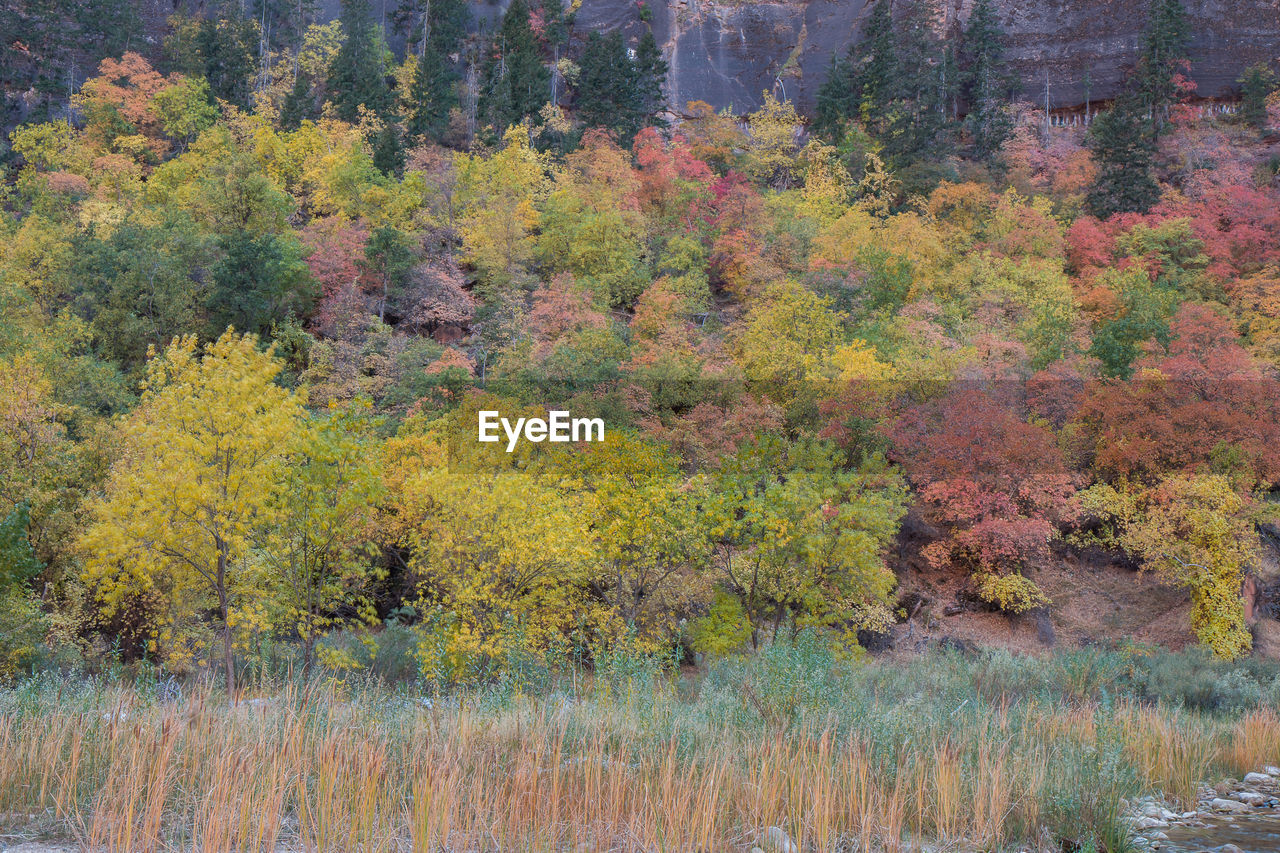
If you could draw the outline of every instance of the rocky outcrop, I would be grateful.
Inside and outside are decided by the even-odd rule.
[[[810,110],[832,57],[857,41],[870,12],[868,0],[793,0],[789,2],[735,2],[695,0],[582,0],[576,20],[579,31],[620,29],[636,38],[650,24],[669,61],[668,100],[676,108],[696,99],[741,113],[756,108],[765,89],[788,97]],[[1023,83],[1024,96],[1037,103],[1044,102],[1047,79],[1051,106],[1064,107],[1111,96],[1136,60],[1146,19],[1147,0],[997,0],[1010,48],[1010,58]],[[1184,0],[1192,23],[1192,74],[1203,96],[1218,96],[1229,92],[1243,68],[1260,61],[1280,58],[1280,0]],[[966,20],[974,0],[939,0],[938,26],[945,30]]]

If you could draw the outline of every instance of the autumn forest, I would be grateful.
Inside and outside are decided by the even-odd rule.
[[[1246,69],[1225,101],[1199,98],[1182,2],[1153,0],[1140,55],[1115,94],[1059,127],[1010,73],[996,3],[980,0],[957,32],[936,32],[929,0],[877,0],[858,42],[832,62],[811,111],[768,91],[748,114],[666,101],[664,50],[655,39],[576,29],[573,3],[515,0],[479,33],[464,0],[401,4],[390,18],[355,0],[327,23],[307,7],[231,4],[172,14],[155,44],[121,43],[138,11],[111,3],[17,3],[0,10],[9,107],[0,165],[0,682],[0,827],[105,850],[387,849],[846,850],[897,850],[905,837],[1125,853],[1148,843],[1123,810],[1141,794],[1194,813],[1202,783],[1280,763],[1280,583],[1275,572],[1280,474],[1280,76],[1266,64]],[[1073,572],[1122,579],[1116,611],[1142,613],[1155,589],[1174,615],[1157,643],[1105,626],[1019,650],[945,638],[933,614],[1052,631]],[[550,409],[605,423],[603,442],[477,442],[478,413],[545,418]],[[951,733],[944,742],[910,738],[891,707],[907,700]],[[564,750],[600,767],[571,766],[551,795],[540,780]],[[92,60],[79,79],[64,58],[75,49]]]

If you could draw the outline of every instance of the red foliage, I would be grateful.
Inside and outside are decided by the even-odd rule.
[[[97,135],[102,129],[97,123],[106,118],[98,113],[100,108],[113,109],[139,133],[147,137],[149,146],[159,155],[168,150],[168,143],[163,140],[159,116],[152,107],[152,100],[156,94],[179,79],[175,74],[167,78],[157,72],[142,55],[126,51],[119,60],[109,57],[99,63],[99,76],[86,80],[78,97],[89,114],[91,134]]]
[[[313,319],[314,327],[323,334],[332,336],[357,304],[363,308],[361,261],[364,259],[368,233],[362,224],[343,224],[330,219],[312,221],[300,233],[300,239],[309,250],[306,262],[313,276],[320,285],[321,294]]]
[[[440,339],[461,338],[462,330],[474,317],[477,301],[473,295],[464,288],[465,277],[454,263],[446,261],[417,265],[410,273],[407,289],[408,309],[402,321],[406,327],[425,332]]]
[[[713,173],[707,164],[693,155],[685,139],[678,135],[667,143],[654,128],[645,128],[636,135],[633,148],[639,185],[637,196],[645,216],[662,231],[668,233],[697,231],[705,228]]]
[[[1204,131],[1183,133],[1170,144],[1181,143],[1186,150],[1181,154],[1191,170],[1179,193],[1169,193],[1153,211],[1158,216],[1189,218],[1211,261],[1209,272],[1224,281],[1259,269],[1280,259],[1280,195],[1274,185],[1260,188],[1255,179],[1257,161],[1252,149],[1235,144],[1226,134]]]
[[[528,318],[527,328],[534,342],[533,358],[537,360],[545,359],[552,351],[558,341],[581,330],[605,328],[608,324],[608,316],[595,306],[592,296],[588,290],[578,284],[570,274],[562,273],[554,278],[547,286],[536,291],[532,298],[532,309]]]
[[[1167,349],[1152,348],[1137,364],[1138,373],[1130,382],[1092,382],[1077,419],[1088,438],[1096,473],[1106,481],[1126,478],[1155,482],[1169,472],[1207,467],[1224,448],[1234,447],[1260,482],[1270,484],[1280,480],[1280,384],[1265,375],[1223,319],[1203,305],[1187,303],[1173,320],[1171,342]]]
[[[783,414],[777,405],[748,395],[734,404],[700,403],[684,413],[663,420],[650,411],[647,392],[637,386],[630,386],[629,408],[639,413],[638,424],[652,440],[667,444],[685,459],[701,464],[712,464],[736,452],[739,446],[762,432],[780,429],[784,422]]]
[[[1111,265],[1115,239],[1115,234],[1107,225],[1090,216],[1085,216],[1076,220],[1068,229],[1066,235],[1066,257],[1069,271],[1083,280],[1090,281]]]
[[[891,433],[894,452],[934,517],[950,529],[947,540],[927,552],[935,566],[958,563],[973,571],[1005,573],[1045,558],[1057,524],[1066,518],[1078,478],[1066,468],[1051,431],[1023,420],[1012,407],[982,388],[966,385],[953,390],[941,400],[913,406],[894,422]]]

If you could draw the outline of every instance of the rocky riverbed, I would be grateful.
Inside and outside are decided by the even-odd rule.
[[[1143,798],[1131,805],[1128,819],[1137,832],[1136,843],[1141,849],[1171,853],[1271,853],[1280,850],[1280,767],[1267,766],[1260,772],[1248,773],[1242,780],[1226,779],[1213,788],[1202,787],[1195,811],[1178,811],[1152,797]]]

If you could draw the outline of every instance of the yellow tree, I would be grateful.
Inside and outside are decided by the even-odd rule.
[[[545,198],[550,187],[546,159],[529,145],[527,128],[510,127],[504,136],[503,148],[492,155],[458,155],[456,164],[458,177],[459,228],[463,242],[465,259],[479,272],[483,289],[491,291],[521,283],[534,250],[534,241],[531,235],[539,220],[537,205]]]
[[[358,402],[351,408],[312,420],[295,433],[284,466],[280,488],[274,493],[270,516],[273,523],[258,529],[255,540],[274,623],[297,632],[303,643],[303,670],[310,671],[316,639],[339,620],[333,615],[342,605],[363,603],[362,592],[376,572],[367,555],[372,523],[382,489],[369,422],[362,412],[369,404]]]
[[[1260,561],[1260,542],[1245,500],[1233,489],[1227,477],[1216,474],[1176,474],[1147,489],[1115,488],[1101,483],[1081,495],[1084,508],[1107,523],[1112,533],[1101,537],[1106,544],[1117,545],[1143,560],[1145,568],[1155,569],[1163,577],[1191,591],[1191,624],[1198,638],[1219,657],[1230,660],[1247,654],[1253,642],[1246,624],[1241,591],[1245,573],[1256,568]]]
[[[850,630],[867,629],[882,630],[892,622],[890,608],[896,580],[883,557],[905,511],[907,494],[902,478],[881,456],[869,456],[857,469],[844,469],[833,447],[816,441],[791,444],[767,434],[727,459],[715,475],[715,489],[705,505],[716,547],[715,562],[727,590],[736,597],[750,629],[753,646],[759,646],[762,631],[771,625],[774,639],[789,618],[792,631],[819,625],[838,625]]]
[[[775,189],[788,189],[795,185],[797,176],[797,137],[801,123],[793,105],[788,101],[779,102],[770,92],[765,91],[761,108],[748,116],[749,138],[746,168],[751,177]]]
[[[840,343],[843,314],[833,310],[831,298],[817,295],[794,281],[783,281],[772,285],[751,307],[738,330],[736,341],[739,362],[749,379],[757,382],[785,384],[815,377],[815,373],[831,356]]]
[[[672,618],[680,609],[698,605],[707,580],[705,570],[712,549],[706,519],[699,506],[703,496],[697,483],[682,476],[675,458],[659,446],[621,432],[609,435],[604,443],[586,444],[566,459],[566,484],[580,494],[580,507],[588,522],[588,534],[593,552],[591,586],[629,629],[638,631],[646,640],[661,641],[670,630]]]
[[[94,521],[81,540],[87,577],[96,583],[107,610],[139,590],[164,592],[170,608],[166,630],[171,632],[176,619],[188,618],[213,604],[220,616],[227,691],[234,698],[233,607],[248,581],[247,559],[253,527],[268,522],[274,492],[280,485],[285,449],[304,412],[300,398],[274,383],[283,366],[270,351],[260,351],[255,335],[239,336],[230,329],[201,352],[194,337],[176,338],[164,354],[150,362],[141,403],[119,425],[121,452],[110,471],[104,495],[92,505]]]
[[[493,666],[522,643],[542,648],[594,616],[585,593],[591,554],[586,515],[545,473],[547,445],[524,442],[509,455],[501,444],[478,444],[475,439],[477,409],[495,408],[508,417],[535,414],[501,398],[479,395],[468,398],[456,412],[429,424],[410,418],[387,444],[386,478],[390,492],[385,530],[412,553],[410,567],[418,579],[419,604],[439,611],[449,623],[438,627],[439,652],[423,652],[423,667],[453,678],[475,665]]]

